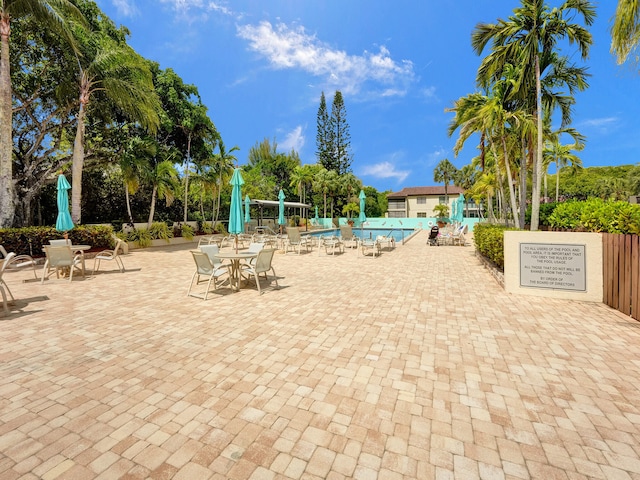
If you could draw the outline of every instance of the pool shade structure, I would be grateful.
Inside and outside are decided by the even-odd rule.
[[[246,226],[251,221],[250,212],[250,198],[248,194],[245,196],[244,203],[244,220]]]
[[[282,189],[280,189],[278,197],[279,201],[279,208],[278,223],[280,226],[280,232],[282,235],[283,231],[283,226],[286,222],[284,212],[284,205],[285,195]]]
[[[231,202],[229,218],[229,225],[228,229],[229,233],[235,235],[235,248],[237,253],[238,247],[238,235],[244,232],[244,219],[242,205],[242,186],[244,182],[239,168],[235,168],[230,183],[232,187]]]
[[[57,181],[57,201],[58,213],[56,223],[56,230],[63,232],[66,238],[68,231],[75,227],[69,212],[69,202],[68,191],[71,187],[71,186],[64,175],[60,174]]]

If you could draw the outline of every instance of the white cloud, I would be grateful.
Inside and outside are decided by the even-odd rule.
[[[428,164],[429,165],[438,163],[445,158],[446,158],[447,152],[448,151],[441,147],[439,147],[435,150],[427,154]]]
[[[305,137],[303,134],[303,127],[299,125],[293,130],[287,134],[283,142],[279,143],[279,149],[288,152],[290,152],[292,149],[299,153],[305,142]]]
[[[422,94],[426,100],[433,100],[437,98],[436,95],[436,88],[433,86],[429,87],[426,87],[422,89]]]
[[[238,35],[249,42],[250,48],[264,56],[274,68],[281,69],[297,68],[318,77],[322,77],[328,85],[341,90],[345,93],[357,93],[367,85],[374,84],[377,89],[383,87],[381,94],[397,96],[404,95],[409,84],[414,81],[415,76],[412,62],[404,60],[399,62],[393,61],[387,48],[382,46],[377,53],[365,52],[361,55],[351,55],[342,50],[334,49],[306,32],[304,27],[291,28],[284,24],[273,25],[267,21],[263,21],[256,25],[243,25],[238,27]]]
[[[135,4],[134,0],[112,0],[113,5],[115,6],[119,14],[129,17],[133,16],[139,12]]]
[[[399,184],[401,183],[412,173],[408,170],[397,170],[395,165],[390,162],[387,161],[366,166],[362,169],[362,175],[372,176],[378,178],[396,178]]]
[[[179,17],[191,23],[197,20],[204,21],[210,18],[206,12],[212,12],[221,14],[239,19],[242,18],[242,14],[238,14],[229,8],[225,2],[198,0],[160,0],[161,3],[168,5],[177,13]],[[196,10],[203,12],[197,15],[193,12]],[[132,0],[117,0],[122,2]]]
[[[581,124],[587,127],[602,128],[606,128],[618,122],[618,117],[605,117],[603,118],[596,118],[583,121]]]

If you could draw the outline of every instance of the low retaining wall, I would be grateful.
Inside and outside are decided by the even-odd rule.
[[[191,243],[196,246],[201,236],[195,236],[190,241],[183,237],[179,237],[171,238],[168,240],[164,240],[160,239],[152,240],[149,247],[158,247]],[[127,242],[128,250],[133,250],[142,248],[135,242]]]

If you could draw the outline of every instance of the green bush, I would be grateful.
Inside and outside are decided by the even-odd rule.
[[[150,234],[152,239],[158,239],[165,240],[169,243],[169,239],[173,237],[173,233],[165,222],[154,222],[148,230]]]
[[[560,204],[549,217],[550,226],[557,229],[624,234],[640,234],[640,205],[632,204],[622,201],[603,200],[599,198],[591,198],[585,201],[572,201]]]
[[[475,246],[478,252],[490,260],[500,268],[504,268],[504,231],[509,230],[518,230],[514,228],[501,225],[497,225],[486,223],[479,223],[475,225],[473,233]]]
[[[181,228],[181,236],[187,240],[193,240],[194,236],[194,231],[193,227],[187,224],[183,224]]]
[[[135,229],[126,234],[126,241],[135,243],[141,248],[145,248],[150,246],[153,239],[150,229],[146,229]]]
[[[63,233],[58,231],[53,226],[38,226],[32,227],[0,229],[0,243],[9,252],[14,252],[19,255],[25,254],[34,257],[44,256],[42,249],[43,245],[48,244],[50,240],[63,238]],[[80,225],[68,232],[68,237],[74,245],[91,245],[92,248],[101,249],[113,248],[113,239],[114,232],[112,226],[86,226]]]

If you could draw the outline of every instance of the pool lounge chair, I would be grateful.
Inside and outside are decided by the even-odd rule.
[[[329,255],[335,256],[336,250],[340,253],[344,253],[344,244],[341,238],[336,236],[329,236],[327,237],[321,237],[319,245],[319,255],[322,248],[324,248],[326,254]]]
[[[451,237],[452,244],[455,245],[465,246],[466,241],[465,236],[468,231],[468,226],[466,225],[463,226],[461,225],[454,231]]]
[[[340,225],[340,236],[343,243],[344,247],[357,248],[358,246],[358,237],[354,235],[352,227],[349,225]]]
[[[395,248],[395,241],[394,237],[390,236],[382,235],[377,235],[376,240],[380,246],[380,250],[385,249],[391,250]]]
[[[371,256],[371,258],[375,258],[381,254],[381,250],[380,243],[375,239],[363,239],[360,243],[359,250],[363,257]]]

